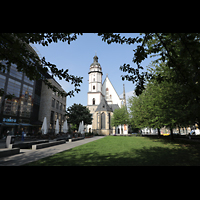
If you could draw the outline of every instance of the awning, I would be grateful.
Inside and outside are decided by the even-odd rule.
[[[25,123],[19,123],[20,126],[33,126],[31,124]]]
[[[18,125],[20,124],[14,123],[3,123],[3,125],[8,125],[13,126]]]

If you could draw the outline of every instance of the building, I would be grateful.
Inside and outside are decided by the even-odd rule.
[[[40,103],[39,118],[40,121],[44,121],[43,120],[45,116],[47,119],[47,126],[50,132],[53,132],[55,128],[57,119],[59,119],[59,131],[62,132],[62,127],[65,120],[66,108],[66,97],[63,97],[56,92],[53,92],[53,90],[47,88],[49,87],[43,83],[42,84],[41,99]],[[65,92],[62,88],[60,84],[52,78],[49,78],[48,80],[51,84],[55,86],[61,91]]]
[[[127,125],[121,125],[117,127],[111,127],[110,123],[111,119],[111,115],[112,116],[115,109],[121,108],[122,105],[126,105],[125,90],[125,86],[123,89],[123,98],[120,98],[112,84],[109,79],[107,75],[102,85],[102,75],[103,75],[101,66],[98,62],[98,58],[96,55],[93,57],[94,61],[90,66],[89,75],[89,85],[88,94],[87,107],[92,115],[93,119],[92,124],[87,126],[87,127],[86,131],[91,132],[97,133],[100,135],[107,135],[117,133],[121,134],[126,133],[127,133]]]
[[[49,123],[49,128],[53,130],[55,122],[52,120],[60,119],[60,126],[62,126],[62,122],[64,118],[64,116],[66,105],[66,97],[62,98],[56,94],[53,94],[52,90],[47,88],[41,80],[35,80],[31,81],[24,73],[17,71],[16,65],[12,64],[9,73],[6,69],[6,72],[0,71],[0,89],[4,89],[4,94],[13,94],[16,96],[11,100],[5,99],[5,95],[0,96],[0,138],[7,134],[8,130],[9,131],[15,134],[19,134],[22,130],[22,129],[26,131],[26,133],[34,133],[40,130],[42,125],[44,113],[45,114]],[[43,74],[52,84],[56,86],[63,91],[60,85],[48,74]],[[54,95],[55,103],[55,109],[52,105],[52,95]],[[28,49],[33,52],[37,55],[34,49],[28,44]],[[5,61],[0,61],[1,63],[5,64]],[[46,111],[43,110],[46,109]]]
[[[23,72],[17,72],[16,65],[12,64],[10,68],[10,73],[6,70],[3,74],[3,71],[0,71],[0,88],[3,89],[5,94],[13,94],[16,96],[11,100],[5,99],[5,95],[0,96],[0,136],[5,135],[9,131],[10,131],[16,134],[22,129],[29,129],[31,125],[30,123],[36,119],[38,114],[37,105],[40,102],[36,102],[40,99],[39,95],[35,99],[35,90],[41,90],[37,88],[40,86],[35,81],[31,81]],[[4,64],[4,60],[0,62]],[[33,107],[36,108],[33,112]]]

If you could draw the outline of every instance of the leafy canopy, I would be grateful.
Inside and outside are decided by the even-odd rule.
[[[111,126],[117,126],[123,124],[128,124],[129,122],[129,112],[128,114],[126,106],[122,106],[121,108],[117,109],[115,109],[111,118]]]
[[[28,44],[32,43],[33,44],[38,43],[44,46],[48,46],[52,42],[56,42],[60,41],[65,42],[67,41],[69,45],[70,42],[76,40],[79,34],[75,33],[74,34],[68,33],[0,33],[0,60],[6,61],[3,65],[0,61],[0,68],[4,73],[7,68],[8,72],[12,62],[17,65],[17,70],[25,73],[27,77],[31,80],[38,80],[40,79],[44,81],[44,83],[48,85],[48,87],[52,88],[54,92],[57,92],[63,96],[74,96],[74,92],[78,92],[80,91],[79,87],[82,82],[83,77],[79,77],[72,75],[68,74],[68,69],[63,69],[59,70],[56,65],[46,61],[44,56],[41,60],[37,55],[36,55],[32,49]],[[53,74],[52,75],[59,78],[60,80],[63,79],[69,82],[74,85],[75,89],[67,92],[67,93],[60,91],[47,80],[44,75],[49,71]]]
[[[77,128],[79,127],[79,123],[83,121],[84,121],[84,124],[91,124],[92,122],[92,115],[87,107],[80,104],[78,104],[74,103],[73,105],[67,108],[66,114],[68,123],[75,124]]]

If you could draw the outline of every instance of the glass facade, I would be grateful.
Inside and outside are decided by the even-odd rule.
[[[33,87],[31,87],[25,84],[23,84],[22,95],[21,94],[20,110],[20,115],[21,117],[25,117],[29,118],[31,114],[32,108],[32,101]]]
[[[4,105],[5,103],[4,107],[4,111],[3,114],[7,115],[11,115],[16,116],[17,114],[19,102],[19,100],[14,98],[11,100],[5,100]]]
[[[18,72],[16,67],[18,67],[14,64],[12,64],[10,68],[10,76],[12,76],[20,80],[22,80],[23,73],[22,72]]]
[[[17,135],[21,134],[22,129],[30,134],[35,133],[39,131],[42,125],[42,121],[39,117],[42,85],[42,80],[35,81],[35,80],[31,81],[23,72],[18,72],[16,66],[12,64],[9,71],[5,70],[6,71],[0,70],[0,89],[3,87],[5,94],[13,94],[16,96],[12,99],[5,99],[4,96],[0,96],[0,138],[4,137],[10,131]],[[56,110],[51,110],[48,117],[50,118],[50,128],[54,130],[56,121],[59,118],[60,130],[65,118],[64,113],[61,114],[61,112],[65,111],[66,105],[65,107],[64,102],[60,103],[60,99],[64,100],[67,97],[63,97],[63,98],[56,93],[52,92],[52,94],[56,96],[56,99],[52,97],[52,108]]]
[[[6,77],[0,74],[0,90],[1,88],[4,89],[6,78]]]
[[[24,77],[24,81],[32,85],[34,85],[34,80],[30,80],[25,74]]]
[[[15,96],[15,97],[19,98],[20,96],[21,83],[13,79],[9,78],[8,80],[8,84],[6,93],[8,94],[11,93],[9,94],[14,94]]]

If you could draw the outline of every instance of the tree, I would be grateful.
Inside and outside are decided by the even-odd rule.
[[[111,118],[111,126],[115,126],[115,127],[119,125],[126,124],[130,123],[129,122],[129,112],[128,114],[126,106],[122,106],[121,108],[117,109],[115,109]]]
[[[68,69],[63,69],[59,70],[56,65],[49,62],[45,60],[45,56],[41,59],[33,52],[29,45],[30,43],[35,44],[40,44],[47,47],[50,43],[59,41],[66,42],[67,40],[68,44],[77,39],[77,35],[83,35],[83,33],[73,33],[75,34],[69,33],[0,33],[0,61],[5,61],[5,65],[0,62],[0,68],[4,73],[7,68],[8,72],[12,62],[17,65],[17,69],[18,71],[26,73],[26,76],[31,80],[37,80],[42,79],[46,85],[63,96],[74,96],[74,92],[78,92],[80,91],[79,87],[82,82],[83,77],[79,77],[72,75],[68,74]],[[58,77],[61,81],[63,79],[74,85],[74,90],[69,91],[66,93],[60,91],[47,80],[43,75],[47,73],[49,70],[54,77]],[[102,41],[104,41],[111,45],[112,42],[132,44],[137,41],[138,43],[137,38],[124,38],[126,37],[121,38],[120,34],[106,33],[98,33],[98,36],[102,37]],[[2,95],[2,91],[0,94]]]
[[[129,114],[132,116],[131,119],[136,126],[140,128],[143,128],[148,126],[154,128],[160,128],[164,126],[169,127],[171,131],[171,136],[173,137],[172,129],[178,126],[181,127],[187,126],[193,124],[195,120],[193,113],[195,106],[192,110],[193,104],[189,95],[189,91],[182,85],[177,83],[172,82],[169,80],[175,76],[174,70],[169,70],[165,63],[161,63],[160,65],[155,66],[155,69],[151,69],[151,73],[153,73],[154,77],[146,86],[145,90],[138,97],[134,97],[131,99],[129,101],[131,113]],[[160,81],[159,77],[155,76],[166,75],[165,80]]]
[[[72,41],[77,40],[77,33],[72,34],[70,33],[0,33],[0,60],[6,61],[3,65],[0,61],[0,68],[4,73],[7,68],[8,72],[12,62],[17,65],[17,69],[18,71],[26,73],[26,76],[31,80],[39,80],[39,79],[43,80],[46,85],[63,96],[74,96],[74,92],[78,92],[80,91],[79,87],[82,82],[83,77],[79,77],[72,75],[68,74],[68,69],[64,70],[63,69],[59,70],[55,65],[50,63],[46,61],[44,57],[41,59],[33,52],[28,44],[33,43],[38,43],[44,46],[48,46],[52,42],[56,42],[61,41],[63,42],[68,41],[68,45]],[[52,74],[52,75],[59,78],[60,80],[63,79],[69,82],[74,85],[75,89],[67,92],[67,93],[60,91],[47,80],[43,75],[47,73],[48,69]],[[1,94],[2,96],[2,91]]]
[[[83,121],[84,121],[84,124],[91,124],[92,122],[92,115],[87,107],[80,104],[78,104],[74,103],[73,105],[67,108],[66,114],[68,123],[70,123],[76,125],[75,127],[77,128],[79,127],[79,123]]]

